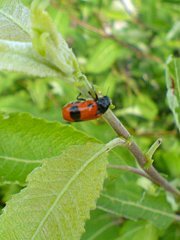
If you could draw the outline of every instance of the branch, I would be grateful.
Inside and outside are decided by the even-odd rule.
[[[147,162],[146,156],[144,155],[139,147],[131,138],[132,138],[129,132],[112,112],[113,111],[109,110],[104,114],[103,118],[107,121],[117,134],[117,135],[126,139],[128,144],[127,145],[127,146],[130,151],[134,156],[141,167],[153,181],[154,182],[158,184],[166,190],[170,192],[179,197],[180,197],[180,191],[172,186],[171,185],[168,181],[161,176],[152,165],[147,169],[145,169],[145,165]],[[113,35],[109,35],[105,33],[104,29],[99,31],[99,29],[95,29],[95,27],[89,26],[86,22],[82,22],[82,21],[74,17],[73,19],[77,22],[77,24],[87,28],[88,25],[89,30],[93,31],[100,34],[104,37],[110,38],[115,40],[125,47],[130,48],[137,54],[137,57],[139,54],[145,57],[147,57],[159,63],[161,62],[161,59],[160,59],[155,56],[150,56],[145,54],[139,49],[134,48],[134,46],[132,46],[118,39]],[[91,92],[92,97],[95,92],[91,85],[88,81],[85,75],[82,74],[81,76],[84,80],[84,84],[80,85],[77,85],[78,90],[85,96],[89,96],[89,92]],[[53,5],[55,8],[59,8],[59,4],[55,4],[53,0]],[[83,81],[81,78],[81,82]]]
[[[129,144],[127,146],[130,151],[134,156],[141,167],[144,170],[154,183],[158,184],[166,190],[172,193],[178,197],[180,197],[180,191],[171,185],[166,179],[161,176],[153,166],[151,166],[147,169],[144,168],[145,164],[146,164],[147,160],[145,156],[142,152],[137,144],[132,140],[130,139],[132,138],[130,134],[127,130],[122,124],[119,120],[113,113],[111,110],[109,110],[104,114],[104,118],[114,130],[117,134],[119,136],[123,137],[127,140],[129,141],[130,140]]]
[[[122,170],[128,171],[144,177],[147,178],[152,181],[152,179],[147,175],[149,174],[146,174],[143,170],[136,168],[126,165],[118,165],[110,164],[109,163],[108,168]]]

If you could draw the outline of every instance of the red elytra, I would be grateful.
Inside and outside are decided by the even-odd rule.
[[[88,100],[79,101],[73,102],[68,104],[63,107],[62,112],[63,117],[66,121],[73,122],[84,121],[88,120],[92,120],[98,118],[103,114],[106,112],[110,105],[110,101],[109,97],[105,96],[101,97],[96,99],[98,100],[92,100],[94,99]]]

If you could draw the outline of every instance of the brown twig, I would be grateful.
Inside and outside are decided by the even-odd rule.
[[[74,16],[71,16],[72,21],[73,19],[73,24],[75,24],[84,28],[87,30],[88,30],[97,34],[105,38],[106,36],[107,38],[107,34],[103,31],[105,30],[99,29],[91,25],[86,22],[79,19]]]
[[[180,197],[180,191],[174,187],[165,179],[161,176],[153,166],[151,166],[147,169],[146,170],[145,165],[147,162],[148,161],[145,156],[142,152],[138,145],[133,141],[131,136],[129,132],[127,130],[122,124],[119,120],[113,113],[111,110],[109,110],[104,114],[104,118],[114,130],[117,134],[118,136],[123,137],[128,141],[129,141],[129,144],[127,146],[130,151],[134,156],[141,167],[148,175],[149,177],[150,175],[151,180],[162,187],[166,190],[170,192],[179,197]]]
[[[128,171],[144,177],[147,178],[152,181],[152,179],[147,175],[149,174],[146,174],[143,170],[136,168],[126,165],[119,165],[109,164],[108,167],[109,168],[115,169]]]
[[[165,179],[159,174],[153,166],[151,166],[147,169],[145,168],[145,164],[146,164],[148,160],[139,147],[132,139],[131,135],[128,131],[119,120],[112,112],[113,111],[109,110],[105,113],[103,118],[107,121],[117,134],[117,135],[126,139],[128,144],[127,145],[127,146],[130,151],[134,156],[141,167],[152,180],[154,182],[162,187],[166,190],[170,192],[179,197],[180,197],[180,191],[174,187]],[[106,34],[104,30],[98,30],[94,28],[96,27],[89,27],[89,24],[74,17],[74,21],[78,24],[84,27],[89,28],[89,30],[93,31],[99,34],[103,37],[113,38],[115,40],[125,47],[129,48],[130,46],[118,39],[114,36],[107,34],[109,35]],[[87,97],[89,95],[88,92],[88,88],[90,92],[94,90],[92,88],[85,76],[84,77],[86,87],[83,85],[78,87],[79,91],[83,93],[87,93]],[[161,59],[157,59],[156,56],[147,55],[142,52],[143,56],[150,58],[159,63],[161,62]],[[132,50],[135,48],[130,49],[137,53],[136,50]],[[141,50],[138,50],[138,53],[141,52]],[[58,8],[57,4],[55,7]]]

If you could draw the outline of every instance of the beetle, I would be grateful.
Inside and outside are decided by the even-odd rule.
[[[110,105],[111,104],[110,99],[108,96],[105,96],[101,97],[96,97],[96,99],[88,99],[88,100],[77,98],[78,101],[69,103],[63,107],[62,112],[63,118],[68,121],[70,122],[74,122],[91,120],[96,119],[100,117],[106,112]]]

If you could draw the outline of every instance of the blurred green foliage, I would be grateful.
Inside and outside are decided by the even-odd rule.
[[[170,145],[175,155],[179,147],[177,131],[174,118],[168,106],[166,97],[165,66],[166,61],[169,55],[179,56],[179,52],[178,48],[180,32],[178,27],[179,14],[178,1],[153,0],[149,0],[145,3],[139,0],[133,1],[133,11],[128,10],[128,6],[124,6],[121,1],[110,1],[106,0],[88,1],[56,1],[52,0],[49,11],[58,29],[62,34],[75,53],[79,61],[82,71],[87,75],[89,80],[104,94],[108,94],[112,99],[115,106],[114,113],[116,114],[146,150],[154,139],[159,136],[163,138],[163,146]],[[54,79],[41,79],[13,73],[0,72],[0,111],[26,111],[38,116],[53,120],[63,121],[60,113],[63,105],[68,102],[76,99],[78,92],[65,82]],[[91,134],[104,141],[111,139],[113,135],[108,132],[102,135],[107,127],[103,121],[99,120],[98,121],[75,123],[73,125]],[[161,155],[158,165],[162,168],[164,159]],[[165,151],[169,152],[168,147],[159,150],[166,155]],[[30,5],[31,1],[24,0],[25,5]],[[179,167],[177,173],[180,171]]]
[[[178,178],[180,174],[180,143],[176,117],[170,110],[166,96],[167,90],[165,75],[165,65],[169,56],[180,58],[180,52],[178,48],[180,44],[180,24],[179,20],[180,10],[178,0],[133,0],[131,8],[126,1],[115,0],[111,1],[107,0],[86,1],[82,0],[52,0],[48,10],[57,28],[72,48],[78,59],[81,69],[92,83],[104,95],[109,94],[115,106],[114,112],[133,135],[145,152],[157,137],[162,137],[163,141],[162,146],[155,155],[155,165],[169,180],[173,180],[174,184],[179,185]],[[67,83],[54,78],[39,79],[21,74],[5,72],[0,72],[0,111],[7,112],[28,112],[36,116],[63,122],[61,111],[62,106],[70,101],[74,101],[78,94],[77,90]],[[123,220],[118,239],[143,239],[148,233],[146,227],[151,228],[152,239],[165,239],[170,240],[179,238],[178,226],[172,224],[167,232],[159,232],[155,227],[144,221],[135,223]],[[100,119],[97,121],[73,123],[75,127],[88,133],[104,142],[108,141],[114,137],[114,132]],[[118,155],[117,161],[125,161],[133,165],[130,155],[126,150],[118,150],[113,152]],[[125,237],[123,233],[138,227],[136,237]],[[101,240],[103,235],[98,235],[91,239]],[[172,72],[180,70],[179,60],[175,60],[179,64]],[[180,86],[180,79],[176,75],[177,86]],[[108,231],[117,232],[111,225]],[[31,1],[23,0],[26,5],[30,5]],[[101,215],[101,212],[94,212],[95,216]],[[103,221],[107,224],[107,215]]]

